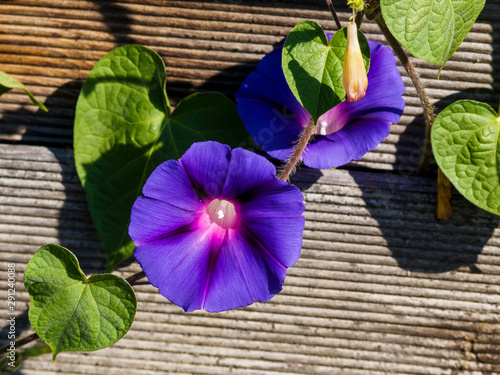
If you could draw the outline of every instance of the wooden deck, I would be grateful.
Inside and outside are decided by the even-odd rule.
[[[412,176],[418,163],[423,125],[415,92],[402,69],[407,107],[401,121],[392,127],[391,134],[379,147],[359,161],[337,171],[300,170],[293,180],[305,193],[306,225],[301,259],[288,273],[283,292],[267,303],[217,314],[186,313],[163,298],[151,285],[137,285],[138,311],[131,331],[113,347],[90,353],[61,353],[53,364],[49,354],[26,360],[18,375],[87,374],[249,374],[262,375],[301,374],[396,374],[469,375],[500,374],[500,218],[476,208],[454,192],[452,203],[455,213],[448,223],[434,220],[436,182],[432,167],[427,176]],[[0,69],[17,77],[50,109],[47,114],[39,112],[20,91],[0,96],[0,268],[1,319],[7,319],[7,263],[17,263],[17,337],[31,333],[27,316],[29,298],[22,285],[22,272],[34,252],[42,245],[56,242],[74,251],[86,273],[104,271],[105,257],[87,207],[84,193],[75,171],[71,146],[74,108],[80,87],[96,61],[117,45],[139,43],[158,51],[166,61],[168,78],[167,89],[173,104],[193,91],[217,90],[231,96],[262,56],[282,40],[301,19],[316,19],[326,30],[336,30],[325,1],[215,1],[122,0],[116,1],[42,0],[0,0]],[[438,66],[414,59],[437,109],[463,98],[485,101],[497,108],[500,91],[500,0],[489,0],[477,24],[436,81]],[[132,259],[115,272],[126,277],[141,270]],[[374,24],[365,22],[362,29],[370,39],[384,41]],[[7,343],[7,325],[0,325],[0,343]],[[350,14],[341,11],[341,21],[345,24]],[[345,10],[343,1],[335,1],[338,10]]]

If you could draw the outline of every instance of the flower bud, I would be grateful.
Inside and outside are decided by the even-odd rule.
[[[352,21],[348,23],[347,30],[347,43],[343,68],[343,85],[346,92],[346,98],[348,102],[355,102],[364,97],[365,95],[368,84],[367,73],[364,64],[358,39],[357,27],[356,22]]]

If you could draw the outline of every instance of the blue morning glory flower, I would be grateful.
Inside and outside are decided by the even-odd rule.
[[[368,41],[371,53],[371,61],[368,75],[368,86],[365,97],[355,102],[344,101],[318,118],[316,134],[302,155],[304,165],[314,168],[335,168],[360,158],[369,151],[375,148],[389,133],[391,123],[397,123],[404,109],[405,103],[402,97],[405,90],[401,76],[397,68],[393,52],[388,48],[377,42]],[[294,96],[288,86],[283,73],[281,63],[282,49],[278,49],[265,56],[257,67],[257,71],[251,73],[243,82],[236,94],[238,112],[246,128],[256,144],[273,157],[285,161],[290,157],[300,134],[305,128],[311,117]]]
[[[275,166],[262,156],[239,148],[232,150],[228,146],[213,142],[194,143],[179,161],[169,160],[158,166],[148,179],[143,189],[143,196],[138,198],[132,208],[129,234],[137,247],[134,254],[152,285],[158,288],[161,294],[186,311],[200,309],[215,312],[246,306],[256,301],[265,302],[281,291],[287,269],[299,259],[305,219],[302,215],[304,211],[303,196],[297,187],[276,178]]]

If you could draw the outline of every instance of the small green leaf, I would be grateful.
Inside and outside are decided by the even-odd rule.
[[[14,88],[20,88],[24,90],[34,104],[35,104],[41,109],[47,113],[47,108],[32,95],[24,85],[13,77],[6,73],[0,70],[0,95],[4,94]]]
[[[342,82],[344,56],[347,43],[347,28],[342,29],[335,33],[329,42],[320,25],[312,21],[301,21],[290,33],[286,40],[283,50],[282,65],[285,77],[293,93],[302,105],[306,109],[316,122],[321,115],[335,106],[345,99],[346,94]],[[362,33],[358,31],[358,37],[367,72],[369,67],[370,51],[368,43]]]
[[[381,0],[380,4],[384,20],[391,32],[405,48],[415,56],[435,64],[444,65],[461,44],[482,10],[487,0]]]
[[[69,250],[57,245],[47,245],[40,248],[30,261],[24,275],[24,284],[30,296],[29,318],[32,326],[41,339],[49,345],[55,359],[58,353],[64,351],[92,351],[104,348],[115,343],[128,332],[134,318],[137,304],[135,294],[131,287],[123,278],[110,274],[93,275],[87,278],[80,268],[77,259]]]
[[[500,117],[489,105],[474,101],[462,100],[454,103],[443,110],[436,119],[432,127],[431,138],[434,156],[440,168],[462,195],[479,207],[500,216]]]
[[[221,94],[211,93],[195,94],[181,101],[172,115],[165,89],[166,77],[164,62],[154,51],[141,46],[132,45],[118,48],[112,51],[96,64],[83,87],[76,108],[74,139],[76,169],[86,192],[90,210],[108,256],[107,272],[111,271],[117,264],[131,256],[135,247],[128,234],[131,207],[141,193],[144,183],[156,166],[166,160],[180,158],[193,142],[212,140],[236,146],[245,141],[248,136],[232,102]]]

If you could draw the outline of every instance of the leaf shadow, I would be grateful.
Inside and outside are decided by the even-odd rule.
[[[98,6],[98,11],[103,17],[102,22],[108,27],[108,31],[114,38],[118,45],[135,44],[135,39],[131,36],[132,32],[131,26],[134,22],[131,17],[127,8],[115,2],[104,2],[96,0],[88,0]]]
[[[87,98],[96,91],[96,87],[101,84],[110,84],[123,85],[126,81],[126,87],[134,89],[134,86],[146,88],[148,89],[148,96],[149,102],[155,106],[159,111],[166,111],[166,104],[163,83],[155,79],[149,86],[145,86],[145,81],[137,77],[133,77],[115,74],[113,75],[95,77],[88,77],[85,82],[85,83],[81,89],[81,94]]]
[[[300,98],[300,102],[303,104],[304,108],[311,107],[311,102],[310,93],[318,93],[317,98],[318,101],[315,106],[315,113],[312,115],[316,115],[318,118],[321,113],[327,112],[320,109],[320,97],[335,98],[335,102],[339,101],[335,92],[329,86],[322,83],[311,75],[293,58],[288,65],[289,70],[292,72],[293,78],[297,83],[307,82],[302,89],[297,90]]]
[[[472,272],[482,272],[476,265],[479,256],[488,245],[493,234],[500,224],[500,217],[479,209],[459,194],[454,188],[451,202],[454,212],[452,219],[447,222],[435,220],[434,213],[437,198],[436,189],[436,165],[431,165],[425,177],[414,177],[420,162],[423,145],[425,123],[421,115],[417,115],[404,128],[395,145],[393,171],[379,171],[378,185],[372,186],[368,185],[361,174],[354,170],[350,173],[361,188],[364,201],[371,216],[376,220],[389,249],[400,267],[409,271],[432,273],[439,273],[451,271],[461,268],[467,268]],[[476,74],[474,64],[483,58],[491,68],[488,74],[477,78],[478,82],[488,82],[491,88],[479,83],[477,88],[467,88],[443,97],[434,103],[436,114],[455,101],[465,99],[489,103],[496,111],[500,89],[500,74],[497,73],[500,66],[500,26],[488,10],[488,3],[478,19],[492,28],[490,32],[492,52],[488,58],[476,56],[473,63],[469,63],[470,56],[466,54],[461,64],[472,74]],[[457,78],[455,71],[457,63],[454,61],[455,67],[446,64],[441,75],[442,79],[468,81],[467,73]],[[426,181],[428,187],[420,190],[413,188]],[[410,203],[405,209],[403,199],[403,192]],[[385,202],[377,199],[385,196]],[[435,68],[436,75],[439,68]]]
[[[42,215],[58,219],[57,232],[57,243],[69,249],[77,256],[83,271],[87,274],[104,272],[106,265],[106,257],[86,204],[85,195],[75,171],[72,145],[73,137],[73,131],[74,109],[83,81],[79,80],[72,80],[57,88],[44,102],[49,110],[47,113],[40,110],[34,112],[22,107],[16,110],[3,112],[0,124],[0,133],[5,143],[41,146],[46,146],[53,153],[55,161],[59,163],[62,177],[61,185],[66,198],[54,217],[51,209]],[[97,6],[109,31],[118,45],[131,44],[135,42],[131,34],[131,26],[133,22],[126,8],[116,3],[91,0]],[[27,309],[16,314],[16,338],[21,338],[30,328]],[[10,326],[8,324],[0,328],[1,337],[6,338]],[[22,367],[14,374],[23,375]]]
[[[371,218],[375,220],[385,244],[400,267],[411,272],[432,273],[442,273],[466,267],[472,273],[482,272],[476,265],[478,257],[487,245],[492,235],[500,224],[500,218],[478,208],[454,191],[451,202],[454,212],[450,221],[440,221],[435,219],[434,212],[436,204],[436,173],[423,177],[396,175],[388,172],[376,174],[374,180],[367,182],[364,172],[351,170],[350,174],[354,179],[361,190],[363,200]]]
[[[359,184],[364,199],[371,216],[376,220],[393,257],[401,268],[414,272],[441,273],[467,267],[471,273],[482,272],[476,265],[479,256],[491,241],[491,237],[500,224],[500,218],[477,207],[464,198],[452,187],[452,197],[451,202],[454,212],[450,222],[435,220],[434,211],[437,201],[436,185],[437,165],[430,165],[426,177],[415,177],[423,148],[424,120],[418,115],[405,129],[396,144],[394,171],[380,172],[378,191],[385,191],[386,201],[383,205],[373,197],[377,191],[364,183],[362,176],[353,171],[352,175]],[[455,101],[464,99],[485,102],[496,108],[500,86],[499,74],[492,74],[494,91],[486,88],[466,89],[444,97],[435,103],[436,114]],[[404,208],[402,200],[402,190],[412,185],[416,186],[426,183],[429,188],[420,191],[410,190],[405,199],[415,202],[420,200],[421,204]],[[500,65],[499,56],[494,53],[492,66]],[[500,27],[493,26],[500,31]],[[499,47],[495,45],[497,52]]]

